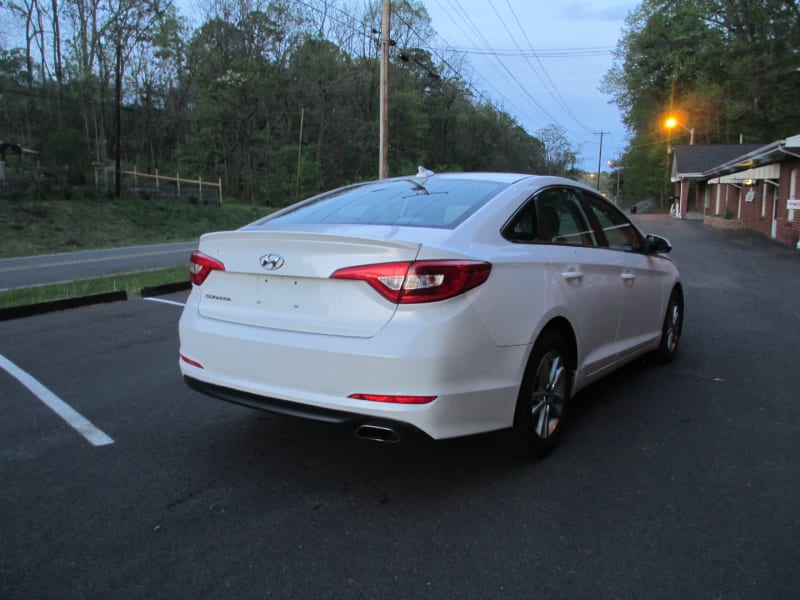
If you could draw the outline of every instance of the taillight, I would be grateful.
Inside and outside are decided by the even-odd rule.
[[[372,264],[346,268],[338,270],[331,275],[332,278],[343,279],[363,280],[391,302],[401,304],[431,302],[452,298],[476,287],[486,281],[491,271],[491,264],[480,261],[454,260],[438,260],[436,261],[418,261]]]
[[[217,270],[225,270],[224,264],[220,261],[199,251],[192,252],[190,263],[190,282],[196,285],[202,285],[212,271]]]

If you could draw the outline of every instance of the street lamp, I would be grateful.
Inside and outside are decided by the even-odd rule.
[[[679,123],[675,117],[670,116],[666,119],[664,124],[667,129],[673,129],[678,125],[686,131],[690,133],[690,145],[693,145],[694,141],[694,128],[686,128],[683,124]]]

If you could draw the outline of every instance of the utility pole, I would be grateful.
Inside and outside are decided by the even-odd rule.
[[[379,143],[379,179],[389,177],[388,159],[389,143],[388,103],[389,87],[389,58],[390,36],[390,23],[391,5],[390,0],[383,0],[381,27],[381,52],[380,75],[380,105],[379,126],[380,130]]]
[[[121,32],[119,26],[116,27],[116,48],[115,81],[115,184],[115,198],[119,199],[121,195],[121,93],[122,67],[122,47]]]
[[[296,189],[295,200],[297,201],[299,198],[299,189],[301,169],[302,147],[303,136],[304,118],[304,107],[301,107],[300,122],[300,130],[298,144],[297,166],[296,183]]]
[[[598,164],[596,184],[596,188],[599,192],[600,184],[600,175],[602,155],[603,139],[604,135],[609,135],[611,132],[596,131],[592,133],[600,136],[600,144],[599,149]]]

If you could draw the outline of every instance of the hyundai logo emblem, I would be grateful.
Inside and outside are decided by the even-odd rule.
[[[276,270],[281,268],[284,264],[284,259],[282,256],[275,254],[268,254],[260,257],[260,266],[267,270]]]

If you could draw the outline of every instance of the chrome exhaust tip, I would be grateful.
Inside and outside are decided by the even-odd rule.
[[[400,441],[400,435],[396,430],[388,426],[371,424],[363,424],[358,427],[355,432],[356,437],[369,441],[389,443],[396,443]]]

